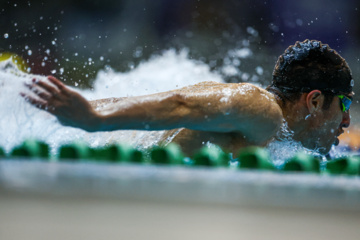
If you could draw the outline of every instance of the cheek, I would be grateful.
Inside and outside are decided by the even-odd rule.
[[[335,117],[326,122],[327,127],[326,127],[330,133],[336,133],[341,123],[342,119],[342,115],[336,115]]]
[[[335,100],[334,98],[334,102],[332,104],[330,109],[328,113],[328,120],[327,122],[330,128],[334,129],[336,131],[339,127],[342,121],[343,117],[343,112],[340,110],[339,103],[336,98]]]

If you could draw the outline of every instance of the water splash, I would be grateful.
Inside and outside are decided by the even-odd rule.
[[[318,151],[305,148],[301,143],[293,139],[294,133],[288,126],[288,124],[284,119],[280,130],[271,142],[266,146],[269,151],[272,160],[276,168],[282,168],[286,161],[290,159],[294,156],[299,152],[304,152],[308,154],[312,155],[323,161],[326,161],[325,156],[321,155]]]
[[[88,133],[82,130],[60,125],[56,118],[45,112],[37,109],[26,102],[19,94],[21,92],[28,92],[23,83],[30,82],[34,77],[47,82],[46,77],[25,73],[19,70],[13,62],[9,59],[0,63],[0,110],[3,114],[0,120],[0,145],[8,152],[14,147],[26,139],[33,138],[47,142],[50,146],[54,155],[59,146],[74,141],[84,141],[93,147],[100,146],[114,142],[129,142],[136,146],[148,147],[161,137],[164,131],[118,131],[108,132]],[[84,90],[74,89],[90,100],[112,97],[120,97],[141,95],[170,90],[201,82],[205,80],[212,81],[223,82],[219,74],[211,72],[209,66],[201,62],[189,59],[187,51],[176,52],[175,50],[168,50],[161,55],[155,56],[148,61],[142,63],[136,68],[126,73],[116,72],[112,69],[108,68],[99,72],[94,84],[94,90]]]

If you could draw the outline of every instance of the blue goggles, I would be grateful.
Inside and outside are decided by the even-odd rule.
[[[339,97],[340,101],[340,105],[342,112],[346,112],[349,111],[351,103],[352,103],[352,98],[350,97],[348,97],[344,95],[336,95]]]

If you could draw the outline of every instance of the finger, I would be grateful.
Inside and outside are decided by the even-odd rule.
[[[24,83],[25,87],[26,87],[30,90],[33,90],[34,86],[32,85],[34,84]]]
[[[66,86],[59,80],[52,76],[48,76],[48,80],[52,83],[60,89],[58,90],[62,90],[66,89]]]
[[[29,103],[38,108],[44,110],[46,110],[47,106],[47,103],[46,102],[32,97],[27,95],[24,93],[20,93],[21,96],[24,97],[25,101],[29,102]]]
[[[38,92],[40,93],[36,93],[38,97],[39,96],[41,99],[48,100],[53,96],[48,94],[49,93],[42,92]]]
[[[32,82],[37,85],[39,86],[50,93],[50,94],[54,94],[55,95],[59,93],[59,90],[45,82],[40,80],[33,79]]]
[[[25,86],[34,93],[41,98],[45,100],[47,100],[51,98],[52,96],[56,96],[55,95],[51,95],[48,93],[40,90],[36,87],[33,86],[33,85],[26,83],[24,83]]]

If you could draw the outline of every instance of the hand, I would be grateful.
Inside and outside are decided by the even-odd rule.
[[[33,79],[31,84],[25,84],[26,87],[36,94],[38,98],[36,98],[24,93],[19,93],[23,98],[31,104],[38,108],[46,111],[56,116],[62,125],[81,128],[88,131],[95,131],[99,129],[100,117],[94,110],[86,99],[76,92],[71,90],[67,87],[59,80],[52,76],[48,76],[48,79],[52,85],[41,80]]]

